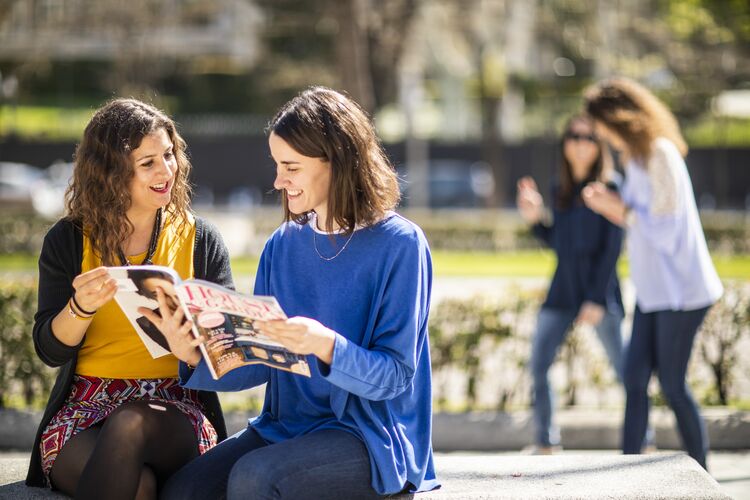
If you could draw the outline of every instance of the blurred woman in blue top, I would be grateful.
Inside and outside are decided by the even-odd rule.
[[[167,319],[162,327],[171,343],[183,345],[179,357],[196,369],[182,365],[181,378],[186,387],[236,391],[267,383],[262,414],[250,421],[247,429],[221,443],[216,449],[183,468],[165,488],[166,498],[217,498],[225,492],[229,498],[375,498],[404,491],[422,491],[437,488],[431,446],[431,374],[427,327],[431,286],[431,256],[421,228],[393,212],[399,200],[397,179],[362,108],[344,95],[318,86],[303,92],[284,106],[270,124],[269,147],[277,168],[274,187],[282,193],[285,222],[270,238],[261,254],[254,293],[274,296],[291,319],[256,323],[260,331],[296,353],[308,355],[312,373],[310,378],[258,365],[239,368],[214,382],[198,352]]]
[[[518,181],[517,205],[522,216],[532,227],[532,232],[556,253],[557,266],[544,303],[538,315],[530,362],[533,379],[533,402],[535,433],[534,454],[549,454],[560,444],[559,430],[553,423],[553,401],[548,372],[572,324],[587,324],[595,328],[619,380],[621,380],[622,350],[621,324],[623,316],[623,308],[616,268],[622,241],[622,229],[586,207],[581,198],[581,191],[588,183],[600,181],[616,192],[615,173],[605,158],[591,119],[580,115],[571,118],[566,125],[561,144],[562,160],[552,194],[552,219],[546,220],[543,200],[532,177],[525,177]]]
[[[685,376],[695,336],[709,307],[719,299],[723,289],[709,255],[684,157],[688,151],[675,118],[665,105],[644,87],[628,79],[618,78],[604,81],[587,91],[585,98],[586,110],[596,120],[597,132],[622,153],[626,166],[626,178],[620,198],[600,185],[591,185],[584,190],[584,199],[589,207],[628,230],[628,250],[632,280],[636,290],[636,308],[630,345],[626,355],[625,384],[627,396],[622,449],[626,453],[640,453],[648,421],[649,403],[647,390],[651,372],[657,372],[662,392],[675,415],[683,443],[689,454],[705,468],[708,445],[705,429],[696,404],[686,384]]]

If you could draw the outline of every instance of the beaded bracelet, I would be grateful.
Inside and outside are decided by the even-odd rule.
[[[77,309],[79,312],[83,313],[83,315],[93,316],[96,312],[96,311],[91,312],[86,310],[79,305],[75,298],[75,293],[74,293],[71,298],[74,305]]]
[[[89,320],[93,318],[93,314],[91,315],[86,316],[82,315],[77,312],[76,311],[73,305],[73,303],[69,298],[68,305],[68,311],[71,316],[78,320],[85,321]]]

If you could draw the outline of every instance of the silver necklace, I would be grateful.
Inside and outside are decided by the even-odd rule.
[[[313,228],[313,236],[314,248],[319,257],[325,261],[330,261],[334,259],[340,255],[347,246],[351,240],[354,234],[353,230],[351,234],[342,247],[331,257],[327,257],[321,254],[317,246],[316,238],[317,232]]]

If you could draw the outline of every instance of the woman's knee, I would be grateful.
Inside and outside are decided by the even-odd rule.
[[[631,359],[626,358],[623,367],[623,383],[626,393],[633,394],[647,392],[652,372],[650,368],[639,362],[635,362]]]
[[[121,405],[110,414],[106,421],[109,422],[116,421],[118,426],[124,426],[129,425],[133,427],[141,427],[148,417],[149,415],[148,403],[145,401],[131,401]]]
[[[676,380],[670,377],[660,377],[659,379],[661,391],[665,399],[670,406],[672,406],[688,399],[689,399],[689,395],[688,388],[684,379]]]
[[[554,352],[550,357],[550,353],[541,345],[535,344],[532,348],[529,364],[530,370],[535,384],[546,384],[548,372],[554,360]]]
[[[547,387],[548,383],[547,379],[550,366],[549,364],[539,362],[532,359],[530,366],[533,384],[537,388],[542,388]]]
[[[102,426],[102,437],[108,439],[119,438],[131,443],[143,442],[147,437],[150,422],[154,419],[153,410],[148,405],[146,401],[137,401],[123,404],[109,415]]]
[[[227,484],[227,499],[251,498],[270,499],[279,497],[276,476],[278,469],[267,461],[258,459],[259,453],[250,452],[241,457],[233,466],[230,472]]]
[[[188,475],[182,473],[182,471],[179,471],[169,478],[163,486],[159,496],[160,500],[190,500],[199,498],[196,494],[202,485],[198,485],[193,483]],[[216,492],[218,499],[218,492]]]

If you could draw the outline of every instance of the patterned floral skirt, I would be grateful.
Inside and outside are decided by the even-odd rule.
[[[203,454],[217,443],[217,434],[213,426],[205,415],[196,391],[180,387],[176,379],[112,379],[75,375],[70,393],[62,407],[55,415],[42,433],[40,447],[43,471],[49,485],[49,475],[53,464],[64,444],[76,434],[100,423],[122,404],[132,401],[145,400],[173,405],[183,413],[190,420],[198,440],[199,452]]]

